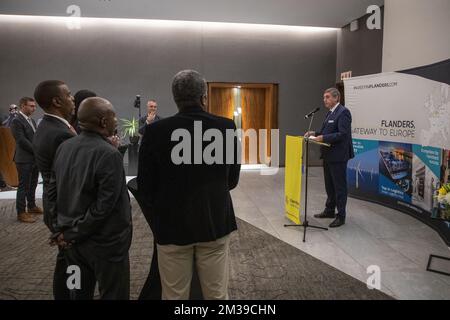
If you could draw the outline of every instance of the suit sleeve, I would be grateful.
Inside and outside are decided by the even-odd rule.
[[[233,147],[234,145],[234,159],[233,163],[230,168],[229,172],[228,183],[229,190],[235,189],[239,181],[241,165],[241,144],[236,136],[234,136]],[[233,121],[233,130],[237,131],[236,130],[236,126]]]
[[[64,238],[69,241],[73,241],[78,242],[89,237],[96,232],[97,229],[103,225],[105,221],[110,215],[116,205],[121,193],[123,185],[123,173],[122,156],[116,149],[115,151],[105,154],[96,165],[96,172],[94,173],[98,184],[96,201],[90,206],[85,216],[74,223],[70,229],[64,231]]]
[[[144,135],[147,124],[146,122],[146,118],[141,117],[139,120],[139,131],[138,129],[139,134]]]
[[[54,169],[52,164],[51,172],[47,172],[46,170],[42,171],[42,175],[49,175],[48,184],[44,184],[45,191],[43,195],[45,198],[46,203],[44,213],[44,221],[46,225],[52,233],[58,232],[57,227],[57,186]],[[65,132],[54,139],[53,146],[58,150],[58,147],[65,141],[75,136],[70,132]],[[55,155],[53,157],[53,162],[57,155],[57,151],[55,151]],[[51,150],[46,150],[51,154],[52,154]]]
[[[337,132],[332,133],[323,135],[323,142],[332,144],[348,139],[351,135],[351,126],[352,120],[351,115],[349,110],[345,110],[338,119],[338,128]]]
[[[50,177],[48,184],[43,187],[47,189],[43,196],[47,199],[44,199],[46,202],[44,213],[44,222],[51,232],[53,233],[57,232],[57,211],[56,207],[57,199],[57,186],[54,172],[51,172]]]
[[[11,130],[14,137],[18,146],[24,150],[32,154],[34,153],[33,149],[32,142],[27,139],[25,135],[25,129],[23,125],[20,121],[19,119],[14,119],[11,124]]]

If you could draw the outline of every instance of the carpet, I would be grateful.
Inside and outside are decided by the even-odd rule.
[[[363,299],[376,300],[393,298],[377,290],[369,290],[365,284],[242,220],[238,219],[238,231],[234,232],[231,238],[231,257],[229,294],[231,299],[241,300],[254,299],[258,300],[263,299],[309,300],[314,299]],[[47,245],[48,231],[41,218],[36,223],[30,224],[19,223],[16,219],[15,200],[0,200],[0,299],[52,299],[52,279],[56,253],[56,249]],[[133,239],[130,251],[131,279],[131,299],[136,299],[148,275],[152,251],[152,234],[136,202],[132,199],[133,217]]]

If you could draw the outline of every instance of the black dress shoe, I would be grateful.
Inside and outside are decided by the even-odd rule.
[[[331,228],[336,228],[341,226],[345,224],[345,219],[341,217],[337,217],[329,226]]]
[[[315,214],[314,217],[320,219],[329,218],[334,219],[336,217],[334,213],[326,213],[325,211],[319,214]]]

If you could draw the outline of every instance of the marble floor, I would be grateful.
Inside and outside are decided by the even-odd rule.
[[[406,214],[375,204],[355,199],[349,198],[347,220],[344,226],[326,231],[309,228],[307,232],[306,243],[302,242],[303,228],[284,227],[284,224],[291,222],[284,216],[284,170],[280,169],[277,175],[262,176],[258,171],[242,172],[239,185],[232,193],[236,215],[242,219],[309,254],[366,283],[368,277],[367,266],[378,265],[381,271],[381,290],[397,299],[450,299],[450,277],[425,271],[429,253],[450,257],[450,250],[434,230]],[[322,212],[326,198],[321,168],[311,168],[309,176],[308,221],[312,224],[326,226],[332,221],[315,219],[312,214]]]
[[[287,228],[283,225],[290,222],[284,215],[284,170],[280,169],[276,175],[260,175],[259,171],[242,171],[239,186],[231,192],[236,213],[238,217],[355,278],[365,283],[368,277],[367,268],[372,265],[380,266],[381,274],[381,290],[397,299],[450,299],[450,277],[425,271],[429,253],[450,257],[450,250],[434,230],[406,214],[375,204],[350,198],[348,202],[348,214],[346,224],[339,228],[325,231],[308,228],[306,243],[302,242],[303,228],[291,227]],[[308,208],[310,224],[326,226],[332,221],[314,219],[312,215],[321,211],[326,198],[321,168],[310,168]],[[2,192],[0,196],[0,200],[15,198],[15,192]],[[42,185],[39,185],[37,192],[38,198],[42,193]]]

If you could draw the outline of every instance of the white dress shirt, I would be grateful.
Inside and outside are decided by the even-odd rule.
[[[337,107],[338,107],[340,103],[339,102],[330,110],[331,112],[332,113],[333,113]]]

